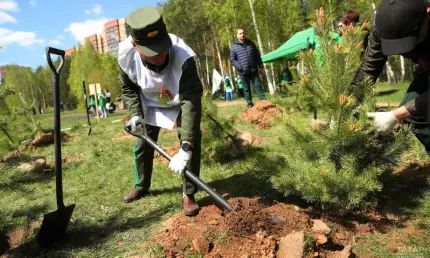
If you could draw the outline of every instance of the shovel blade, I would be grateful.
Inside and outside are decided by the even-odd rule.
[[[53,212],[45,214],[40,231],[38,237],[38,243],[41,248],[46,248],[58,241],[63,237],[65,233],[75,207],[75,204],[74,204],[57,210]]]

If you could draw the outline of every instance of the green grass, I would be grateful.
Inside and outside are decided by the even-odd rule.
[[[123,128],[124,124],[110,122],[122,118],[127,113],[116,113],[106,119],[101,119],[99,124],[94,121],[92,136],[87,136],[88,128],[79,127],[66,133],[73,135],[75,139],[62,145],[63,157],[79,156],[79,160],[64,164],[63,171],[64,198],[66,205],[77,204],[68,228],[67,240],[41,254],[40,257],[126,257],[141,254],[145,252],[158,256],[164,251],[160,245],[145,249],[139,246],[153,237],[160,223],[168,217],[181,211],[181,179],[171,173],[167,166],[155,162],[151,189],[153,193],[134,203],[124,205],[122,198],[132,188],[134,180],[132,150],[136,139],[117,140],[124,135]],[[269,130],[261,130],[254,126],[238,120],[235,124],[237,129],[249,131],[253,134],[264,138],[264,144],[247,152],[247,158],[227,163],[202,163],[201,178],[219,192],[230,197],[250,197],[259,196],[271,199],[281,198],[282,194],[273,189],[267,178],[274,173],[282,172],[284,168],[283,147],[279,143],[278,137],[286,133],[284,127],[275,122]],[[0,167],[0,234],[21,227],[25,227],[28,222],[38,219],[44,214],[56,210],[55,197],[55,177],[51,174],[30,174],[21,172],[15,168],[15,164],[9,163]],[[416,197],[421,204],[412,206],[410,213],[419,218],[424,218],[419,227],[428,227],[430,200]],[[36,232],[14,251],[17,257],[39,254],[35,242]],[[378,235],[364,244],[377,257],[384,252],[383,242]],[[25,155],[34,156],[38,155],[45,156],[48,162],[54,161],[54,150],[52,145],[32,151],[25,151]],[[246,105],[222,107],[218,112],[224,117],[238,116],[245,110]],[[176,132],[160,133],[159,144],[166,147],[178,144]],[[63,128],[83,123],[87,121],[71,117],[62,117]],[[209,205],[213,202],[204,192],[198,192],[197,197],[201,205]],[[294,118],[305,127],[308,123],[309,115],[297,113]],[[221,244],[228,243],[228,231],[213,238]],[[408,241],[430,242],[429,232]],[[268,97],[274,102],[283,103],[289,100],[278,97]],[[49,118],[45,117],[42,121],[46,126],[50,125]],[[189,257],[201,257],[198,253]],[[126,244],[117,245],[120,241]]]
[[[403,96],[409,86],[410,82],[402,82],[395,84],[391,84],[391,85],[385,82],[383,83],[379,83],[376,85],[376,89],[378,93],[377,101],[380,102],[391,102],[400,103],[403,98]]]

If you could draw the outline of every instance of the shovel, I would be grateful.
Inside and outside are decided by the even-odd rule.
[[[66,207],[63,202],[62,175],[61,145],[60,124],[60,90],[59,86],[60,76],[60,72],[64,62],[65,51],[56,48],[46,47],[46,55],[48,63],[53,73],[54,83],[53,87],[54,97],[54,132],[55,154],[56,185],[56,192],[57,210],[53,212],[45,214],[38,237],[38,243],[41,248],[45,248],[50,246],[64,236],[68,224],[72,215],[75,205],[75,204]],[[56,69],[51,60],[50,54],[60,55],[61,59],[60,64]]]
[[[184,177],[186,178],[196,185],[202,190],[206,192],[214,199],[215,203],[219,205],[223,208],[229,212],[233,212],[234,210],[230,204],[215,191],[207,184],[200,179],[189,171],[185,169],[184,173]],[[143,134],[136,134],[132,132],[126,126],[125,129],[126,132],[134,136],[142,139],[152,147],[170,162],[171,158],[164,150],[160,147],[150,138],[147,135]]]
[[[83,84],[84,96],[85,100],[85,104],[87,119],[89,127],[88,136],[91,134],[92,130],[92,128],[89,116],[88,105],[87,97],[86,92],[86,87],[84,79],[82,82]]]

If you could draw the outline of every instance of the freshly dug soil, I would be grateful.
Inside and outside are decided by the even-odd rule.
[[[163,252],[157,255],[165,257],[186,257],[198,254],[208,257],[281,257],[279,246],[282,239],[286,236],[290,236],[299,232],[304,233],[304,240],[297,245],[307,257],[338,257],[340,253],[351,254],[350,246],[354,243],[354,237],[369,234],[379,234],[378,225],[381,222],[376,220],[364,223],[350,217],[344,219],[346,221],[335,221],[325,222],[330,226],[331,232],[324,234],[317,233],[314,228],[314,220],[310,217],[312,213],[295,205],[282,203],[276,203],[270,206],[263,203],[257,198],[234,198],[229,200],[235,212],[225,214],[213,205],[202,207],[200,214],[195,217],[186,217],[182,214],[178,214],[166,220],[150,242],[145,243],[141,248],[149,248],[157,246]],[[347,221],[352,223],[350,227],[343,226]]]
[[[168,147],[163,150],[171,157],[173,157],[179,150],[179,146],[171,146],[173,147]],[[169,164],[169,161],[162,156],[162,155],[155,151],[156,152],[154,156],[154,160],[162,164]]]
[[[258,125],[260,129],[270,128],[270,123],[278,113],[283,113],[284,109],[279,106],[273,104],[269,101],[263,100],[254,105],[253,107],[246,110],[241,114],[240,119],[247,122]]]

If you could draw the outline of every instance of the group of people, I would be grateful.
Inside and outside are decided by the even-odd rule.
[[[99,109],[100,117],[103,118],[107,118],[109,112],[112,112],[112,109],[116,109],[113,107],[115,106],[111,101],[111,94],[108,89],[105,90],[99,93],[97,93],[97,102]],[[89,111],[95,115],[96,115],[96,104],[94,95],[90,95],[89,98]]]
[[[224,79],[224,82],[225,99],[226,102],[233,101],[234,99],[234,91],[236,90],[240,98],[244,98],[243,90],[244,86],[241,76],[238,73],[234,79],[234,80],[229,76],[231,75],[227,73]]]
[[[120,82],[123,92],[123,97],[129,109],[130,119],[126,126],[135,133],[146,133],[152,140],[157,141],[160,128],[173,129],[176,122],[180,148],[170,161],[169,168],[183,178],[183,192],[182,199],[185,216],[192,216],[199,213],[199,207],[194,196],[198,187],[183,176],[185,168],[198,177],[200,172],[201,134],[200,128],[202,109],[201,101],[203,89],[196,67],[195,52],[180,38],[168,32],[160,12],[154,7],[143,7],[131,12],[125,20],[131,35],[120,44],[118,58],[120,70]],[[407,92],[400,108],[390,112],[380,112],[369,114],[375,117],[375,128],[382,134],[388,134],[399,120],[414,124],[414,133],[430,153],[430,129],[427,118],[428,112],[428,90],[430,70],[430,39],[429,35],[430,7],[429,0],[382,0],[376,15],[374,25],[370,33],[361,65],[353,83],[358,84],[368,76],[374,83],[381,73],[388,56],[393,55],[402,55],[418,64],[413,81]],[[237,32],[237,38],[230,50],[230,60],[240,75],[245,99],[250,108],[253,104],[250,87],[251,81],[260,100],[266,99],[261,87],[260,74],[263,66],[260,54],[254,43],[246,37],[245,29],[239,28]],[[123,200],[127,203],[135,201],[149,193],[153,168],[154,148],[139,138],[134,150],[134,167],[136,176],[133,187]],[[348,26],[346,18],[343,23]]]

